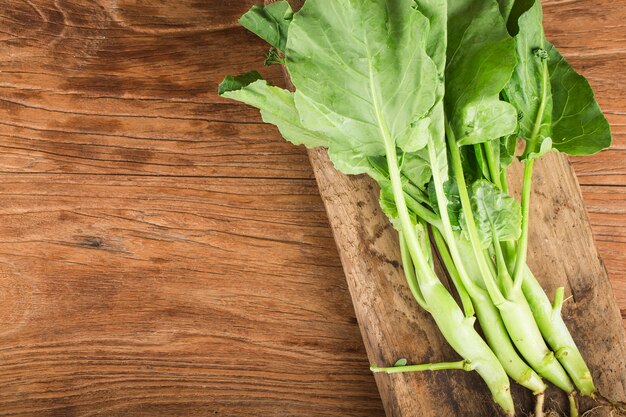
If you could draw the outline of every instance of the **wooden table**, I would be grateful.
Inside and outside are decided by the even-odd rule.
[[[367,361],[343,273],[306,153],[282,141],[274,128],[262,124],[256,111],[215,96],[216,85],[224,75],[261,67],[267,47],[237,25],[236,20],[254,1],[228,0],[134,1],[4,0],[0,16],[0,416],[382,416],[383,411]],[[626,316],[626,68],[625,2],[621,0],[544,1],[548,36],[579,71],[589,78],[614,130],[613,149],[585,159],[573,158],[601,256],[605,262],[623,312]],[[284,83],[279,67],[261,69],[273,83]]]

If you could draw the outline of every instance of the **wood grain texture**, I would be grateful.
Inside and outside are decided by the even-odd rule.
[[[224,75],[261,67],[266,46],[237,25],[236,20],[255,0],[182,0],[177,2],[116,0],[4,0],[0,14],[0,370],[0,416],[383,416],[383,408],[371,373],[342,268],[306,152],[283,142],[274,128],[262,124],[257,112],[213,94]],[[573,160],[601,257],[605,261],[622,309],[626,312],[625,224],[626,180],[624,121],[626,46],[623,2],[603,0],[552,1],[546,1],[546,23],[550,36],[577,68],[589,77],[614,128],[614,149],[590,158]],[[283,84],[279,68],[261,69],[273,83]],[[407,296],[400,287],[393,295],[401,310]],[[443,374],[422,377],[455,381],[455,376]],[[414,309],[399,312],[410,317],[423,314]]]
[[[5,1],[0,12],[0,334],[0,416],[304,416],[314,409],[317,416],[382,415],[382,406],[370,373],[341,266],[305,152],[281,141],[272,127],[261,124],[257,112],[216,96],[217,84],[225,74],[261,66],[266,46],[237,25],[236,20],[254,1],[161,2],[109,1]],[[282,75],[276,67],[263,74],[281,83]]]

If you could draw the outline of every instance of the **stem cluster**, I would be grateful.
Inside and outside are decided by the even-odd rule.
[[[452,175],[457,184],[461,207],[466,218],[465,225],[467,237],[454,228],[447,209],[448,200],[436,161],[436,144],[430,138],[427,147],[432,168],[437,210],[418,196],[414,185],[403,179],[397,160],[395,147],[390,145],[387,150],[388,169],[401,227],[400,238],[403,265],[412,293],[421,306],[432,314],[447,340],[464,359],[464,361],[382,368],[372,365],[372,371],[390,373],[448,369],[477,370],[490,387],[497,401],[508,414],[513,412],[508,400],[502,400],[502,389],[507,384],[495,377],[499,371],[491,358],[483,363],[470,357],[463,347],[468,345],[467,336],[441,318],[459,306],[442,302],[441,295],[433,298],[431,288],[441,284],[426,260],[431,255],[423,253],[432,250],[420,243],[415,226],[421,222],[428,224],[434,245],[459,297],[463,311],[464,324],[471,327],[476,317],[483,331],[488,351],[492,353],[510,378],[533,392],[537,397],[536,416],[542,415],[546,386],[544,379],[557,386],[568,395],[570,402],[570,416],[578,416],[575,394],[593,395],[594,387],[590,373],[560,315],[564,292],[560,287],[552,304],[526,264],[533,158],[525,161],[522,191],[522,230],[518,241],[499,241],[495,237],[488,249],[481,243],[473,213],[459,146],[455,140],[451,129],[446,129],[447,147]],[[495,157],[491,144],[485,143],[473,147],[474,151],[481,150],[486,166],[485,173],[498,189],[507,192],[506,173]],[[485,346],[481,346],[479,357],[485,357]],[[442,305],[447,305],[445,312],[440,312]],[[483,373],[478,365],[483,365]]]

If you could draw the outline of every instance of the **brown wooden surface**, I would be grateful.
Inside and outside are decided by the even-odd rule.
[[[223,75],[260,67],[267,47],[236,24],[236,18],[255,1],[137,1],[4,0],[0,12],[0,416],[382,416],[383,409],[368,363],[342,268],[306,152],[282,142],[274,128],[262,124],[255,110],[214,96]],[[626,46],[624,1],[592,0],[562,1],[545,1],[547,34],[574,66],[589,78],[614,129],[614,146],[609,152],[573,161],[600,254],[606,264],[622,313],[626,312],[626,138],[624,109],[626,102]],[[279,68],[261,70],[273,83],[283,83]],[[402,302],[403,289],[391,295]],[[444,374],[419,378],[455,378]]]

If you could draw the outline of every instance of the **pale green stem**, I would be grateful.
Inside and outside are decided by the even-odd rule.
[[[569,403],[570,409],[570,417],[579,417],[578,404],[577,405],[576,394],[571,392],[568,396]]]
[[[571,377],[581,394],[587,396],[592,396],[595,391],[592,375],[574,341],[560,313],[561,299],[561,289],[555,296],[555,302],[551,303],[541,285],[526,265],[522,289],[524,295],[528,302],[537,323],[545,340],[554,351],[556,356]]]
[[[429,209],[425,207],[416,200],[413,195],[406,191],[406,188],[404,193],[407,206],[414,214],[428,223],[433,226],[439,228],[442,226],[441,219],[433,212]]]
[[[433,237],[440,256],[460,297],[464,312],[466,317],[472,317],[475,313],[472,301],[460,277],[457,269],[451,257],[443,237],[438,229],[432,228]]]
[[[508,193],[508,186],[506,174],[506,169],[502,169],[500,175],[500,186],[502,190],[506,193]]]
[[[544,411],[545,393],[543,392],[541,393],[536,395],[535,409],[535,413],[533,417],[544,417]]]
[[[494,227],[492,225],[492,231],[493,241],[492,245],[494,249],[495,258],[496,262],[498,280],[505,294],[510,294],[512,286],[512,280],[510,276],[502,250],[500,243],[497,238],[496,232]]]
[[[521,202],[522,206],[522,229],[520,238],[518,242],[514,272],[513,276],[514,286],[514,290],[518,291],[521,287],[523,279],[523,269],[526,263],[526,259],[528,242],[528,227],[530,202],[532,183],[532,175],[534,163],[534,157],[530,154],[536,151],[538,141],[541,129],[550,87],[549,73],[547,63],[547,59],[542,59],[542,94],[531,136],[527,142],[525,152],[525,164],[524,169]],[[541,47],[544,47],[542,36]]]
[[[508,188],[506,180],[506,169],[500,170],[500,164],[495,156],[495,152],[493,149],[493,141],[488,141],[483,144],[484,145],[487,164],[491,173],[493,183],[500,189],[506,193]],[[511,255],[514,255],[515,251],[510,242],[505,242],[499,243],[494,242],[494,249],[496,253],[496,258],[498,266],[498,272],[503,271],[502,265],[503,265],[502,261],[505,260],[504,265],[506,265],[506,279],[507,277],[512,281],[511,275],[514,270],[514,266],[510,266],[506,261],[507,257]],[[504,256],[503,249],[503,245],[507,255],[508,256]]]
[[[434,257],[430,240],[430,236],[428,232],[428,225],[423,219],[417,218],[421,228],[422,243],[422,247],[424,252],[429,254],[428,259],[430,267],[434,270]]]
[[[475,369],[469,361],[463,360],[464,361],[432,363],[427,364],[411,365],[388,367],[379,367],[375,365],[371,365],[370,370],[375,373],[382,372],[390,374],[395,373],[415,372],[445,370],[458,370],[471,371]]]
[[[403,268],[404,272],[410,291],[418,303],[424,310],[428,311],[428,307],[419,287],[413,263],[410,256],[407,244],[402,232],[399,232],[399,238]]]
[[[532,185],[532,174],[534,162],[534,159],[527,159],[525,162],[521,202],[522,214],[521,235],[518,243],[513,278],[514,291],[518,291],[521,287],[523,279],[523,270],[526,262],[528,243],[528,229],[531,191]]]
[[[429,136],[427,146],[433,179],[432,180],[435,187],[437,202],[441,219],[441,223],[444,235],[449,246],[451,256],[457,266],[459,277],[464,287],[471,297],[477,297],[483,290],[476,285],[471,279],[467,273],[461,259],[461,256],[456,245],[447,207],[448,203],[443,187],[443,178],[441,178],[441,167],[438,166],[438,160],[435,148],[435,144],[433,138]]]
[[[506,294],[500,281],[500,277],[497,272],[496,265],[492,262],[491,255],[488,249],[483,249],[482,252],[483,253],[486,264],[489,269],[491,276],[496,278],[496,282],[498,286],[498,287],[503,294]]]
[[[498,188],[502,189],[500,173],[499,172],[499,164],[495,156],[495,152],[493,148],[493,141],[488,141],[483,143],[483,144],[487,166],[490,174],[491,180]]]
[[[478,235],[464,176],[460,154],[458,146],[452,130],[448,124],[446,124],[446,131],[448,138],[452,165],[459,192],[461,203],[466,220],[468,232],[474,253],[482,276],[486,287],[492,300],[496,306],[501,306],[507,301],[498,287],[486,261],[482,248],[482,244]]]
[[[473,144],[475,155],[478,162],[479,168],[480,168],[483,175],[488,181],[491,181],[491,178],[489,170],[487,166],[485,154],[484,153],[481,144]]]

